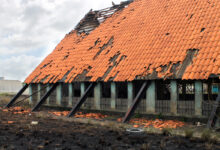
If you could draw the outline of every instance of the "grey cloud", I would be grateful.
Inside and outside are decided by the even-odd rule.
[[[0,76],[3,75],[4,75],[9,79],[17,79],[24,80],[26,75],[30,73],[34,69],[36,64],[41,63],[39,62],[43,59],[42,58],[38,57],[22,55],[15,57],[13,57],[6,59],[0,61],[1,70],[0,71]]]
[[[111,6],[111,0],[61,0],[1,0],[0,11],[0,69],[0,76],[5,75],[7,78],[24,80],[27,76],[40,62],[43,58],[53,50],[58,43],[65,35],[67,33],[72,30],[82,17],[92,8],[95,10]],[[38,56],[34,53],[31,52],[37,49],[40,49],[42,56]],[[121,0],[114,0],[115,3],[119,3]]]

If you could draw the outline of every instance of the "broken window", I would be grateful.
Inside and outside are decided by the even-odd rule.
[[[157,100],[170,100],[170,82],[166,80],[167,81],[159,80],[157,81],[156,82],[156,86],[157,96]]]
[[[69,95],[69,85],[64,83],[62,85],[62,96],[64,97],[68,97]]]
[[[127,87],[127,82],[120,82],[116,83],[117,98],[121,98],[126,99],[128,98]]]
[[[102,93],[102,97],[105,98],[111,98],[111,83],[109,82],[105,83],[107,82],[105,82],[101,84],[102,88],[101,86],[102,91],[101,89]]]
[[[184,81],[178,81],[178,86],[179,100],[195,100],[195,87],[194,82]]]
[[[218,95],[219,87],[218,88],[218,83],[213,83],[210,81],[208,82],[204,82],[203,85],[203,99],[206,100],[216,100],[216,99]]]
[[[72,87],[73,92],[73,96],[76,97],[81,97],[81,84],[77,82],[73,83],[73,89]]]
[[[94,97],[94,87],[92,90],[88,95],[88,97],[91,97],[89,98]],[[86,90],[89,86],[91,83],[87,82],[85,84],[85,92]]]

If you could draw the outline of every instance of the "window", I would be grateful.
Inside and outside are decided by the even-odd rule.
[[[170,82],[168,81],[158,80],[156,83],[157,96],[157,100],[170,100]]]
[[[127,81],[126,83],[124,82],[118,82],[120,83],[116,83],[117,98],[121,98],[126,99],[128,98],[127,87]]]
[[[73,83],[73,89],[72,87],[73,92],[73,96],[76,97],[81,97],[81,84],[79,83],[75,83],[77,82]]]
[[[218,94],[219,90],[218,84],[214,83],[212,86],[212,94]]]
[[[216,99],[218,95],[219,87],[218,89],[218,84],[217,83],[207,82],[208,83],[203,83],[203,99],[206,100],[216,100]]]
[[[133,83],[134,88],[133,86],[134,93],[134,97],[137,95],[142,86],[144,82],[142,81],[136,81],[134,82]],[[142,93],[141,98],[142,99],[146,99],[146,90]]]
[[[89,98],[94,97],[94,87],[92,90],[88,95],[88,97],[91,97]],[[87,82],[85,84],[85,92],[86,90],[89,86],[91,83]]]
[[[102,93],[102,97],[105,98],[111,98],[111,83],[109,82],[105,83],[107,82],[104,82],[101,84],[102,88],[101,86],[102,91],[101,89]]]
[[[178,83],[178,90],[179,96],[179,100],[195,100],[195,87],[194,82],[190,82],[180,81]]]
[[[69,85],[68,84],[64,84],[63,82],[62,87],[62,96],[64,97],[68,97],[69,95],[69,90],[68,92],[69,88]]]

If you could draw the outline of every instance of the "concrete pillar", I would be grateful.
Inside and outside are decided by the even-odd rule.
[[[38,89],[37,98],[37,102],[39,102],[41,98],[41,94],[39,93],[41,93],[40,89],[41,91],[41,86],[39,82],[37,85],[38,86],[37,91]]]
[[[146,112],[149,114],[153,114],[155,113],[155,109],[156,95],[156,86],[155,81],[151,81],[151,82],[147,90],[146,95]]]
[[[81,93],[80,91],[81,94],[81,98],[85,92],[85,83],[81,82],[80,86],[81,90]],[[82,104],[82,107],[86,106],[84,105],[86,104]]]
[[[131,107],[134,96],[133,87],[133,83],[132,82],[128,82],[127,86],[128,100],[128,108],[130,108]]]
[[[116,83],[115,82],[111,82],[111,109],[115,110],[116,108],[116,100],[117,96],[116,87]]]
[[[101,92],[102,94],[101,87],[101,83],[98,83],[95,87],[94,92],[94,96],[95,108],[96,110],[100,110],[101,109],[100,105],[101,107],[101,102],[100,104],[101,98]]]
[[[171,98],[170,103],[170,112],[174,115],[178,114],[177,113],[177,107],[178,93],[177,81],[175,80],[171,80],[170,85],[170,89],[171,87],[170,92],[171,92],[170,95]]]
[[[82,97],[85,92],[85,83],[82,82],[80,86],[81,90],[81,95]]]
[[[68,100],[69,98],[68,105],[72,107],[73,103],[72,104],[73,100],[73,93],[74,95],[73,90],[73,84],[71,83],[68,84],[69,88],[68,89],[69,96]]]
[[[56,89],[56,104],[60,106],[61,106],[62,94],[62,85],[60,82]]]
[[[202,82],[200,81],[195,81],[195,115],[197,116],[201,116],[202,114],[202,107],[203,93],[203,89]]]
[[[29,87],[29,96],[30,94],[29,104],[32,105],[33,103],[33,96],[31,96],[33,93],[32,88],[32,84],[30,84]]]
[[[46,104],[49,105],[50,97],[50,95],[46,100]],[[50,88],[49,84],[44,85],[47,86],[46,91],[47,92],[48,92]]]

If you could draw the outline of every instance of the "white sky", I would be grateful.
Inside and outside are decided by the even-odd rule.
[[[117,4],[121,2],[121,0],[0,0],[0,76],[3,76],[7,79],[12,79],[19,80],[23,81],[44,58],[44,57],[48,55],[63,38],[66,34],[72,30],[75,26],[91,8],[95,10],[100,9],[111,6],[113,1]]]

